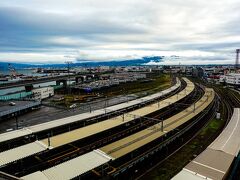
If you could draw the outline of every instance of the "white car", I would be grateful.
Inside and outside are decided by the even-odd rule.
[[[10,102],[9,105],[11,106],[15,106],[17,104],[13,102]]]
[[[69,108],[72,108],[70,109],[75,108],[78,106],[76,104],[72,104]]]

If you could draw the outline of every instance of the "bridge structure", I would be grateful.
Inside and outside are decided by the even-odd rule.
[[[13,88],[16,87],[25,86],[26,91],[27,90],[32,88],[34,84],[44,83],[54,81],[56,81],[56,85],[64,84],[62,85],[66,87],[67,85],[67,83],[68,80],[74,81],[73,80],[76,82],[77,85],[79,83],[88,81],[94,79],[99,79],[99,75],[95,74],[73,74],[75,75],[70,74],[72,75],[57,76],[49,77],[45,77],[36,79],[26,80],[22,80],[14,82],[8,83],[0,84],[0,90],[3,89]]]

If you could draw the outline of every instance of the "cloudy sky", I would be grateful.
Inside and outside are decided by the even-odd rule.
[[[70,60],[75,62],[79,60],[91,60],[95,61],[106,60],[119,60],[137,58],[144,56],[166,56],[163,63],[166,64],[197,64],[220,63],[235,63],[235,49],[240,47],[240,5],[239,0],[124,0],[10,0],[0,0],[0,61],[32,63],[59,63]],[[171,55],[176,55],[181,58],[170,58]]]

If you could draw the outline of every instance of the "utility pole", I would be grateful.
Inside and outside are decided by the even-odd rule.
[[[52,146],[51,145],[50,137],[50,133],[48,133],[48,147]]]
[[[17,131],[19,128],[19,124],[18,120],[17,113],[13,116],[15,116],[16,126]]]
[[[67,83],[68,82],[67,84],[68,94],[72,93],[70,91],[70,64],[72,64],[72,61],[67,61],[65,62],[67,65],[68,79]]]

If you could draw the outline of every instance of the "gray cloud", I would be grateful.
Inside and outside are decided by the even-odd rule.
[[[174,54],[181,56],[182,60],[187,59],[186,62],[201,60],[210,59],[221,60],[229,63],[233,56],[234,50],[240,46],[239,25],[240,14],[239,11],[240,6],[237,0],[227,0],[197,1],[163,0],[158,1],[150,0],[136,0],[130,1],[124,0],[120,1],[116,0],[97,1],[91,0],[53,0],[49,1],[45,0],[37,0],[33,1],[27,0],[14,0],[8,1],[0,2],[0,61],[7,59],[19,61],[35,61],[39,60],[38,56],[49,59],[54,62],[59,58],[63,60],[66,54],[82,59],[86,57],[90,60],[113,59],[129,57],[139,57],[149,55],[161,55],[170,56]]]

